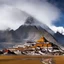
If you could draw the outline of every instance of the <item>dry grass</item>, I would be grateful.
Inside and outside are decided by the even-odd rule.
[[[4,55],[0,56],[0,64],[42,64],[41,59],[44,58],[52,58],[53,59],[55,64],[64,64],[64,56],[25,56],[21,55],[15,56],[16,55],[11,56],[13,55],[9,56],[2,56]]]
[[[58,64],[64,64],[64,56],[55,56],[54,59],[55,63]]]

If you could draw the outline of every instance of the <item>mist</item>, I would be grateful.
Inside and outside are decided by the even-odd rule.
[[[60,16],[60,12],[61,14],[60,10],[61,9],[59,9],[54,5],[50,4],[52,3],[47,2],[47,0],[0,0],[0,30],[5,30],[9,28],[12,29],[16,30],[17,28],[23,24],[25,23],[23,22],[25,22],[27,17],[31,16],[35,18],[39,21],[45,24],[49,27],[55,32],[56,32],[58,27],[54,26],[53,23],[54,21],[55,23],[56,19],[57,21]],[[51,28],[55,28],[55,30],[53,29]],[[58,31],[60,30],[59,28]]]

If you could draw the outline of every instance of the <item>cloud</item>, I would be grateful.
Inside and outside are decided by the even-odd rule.
[[[19,26],[23,24],[25,20],[29,15],[26,13],[22,11],[21,10],[11,6],[5,5],[6,6],[1,6],[0,9],[0,30],[6,30],[8,28],[14,29],[14,30],[18,28]]]
[[[53,30],[56,31],[57,29],[56,28],[58,28],[57,26],[56,28],[54,27],[56,30],[53,29],[51,27],[53,27],[54,25],[53,25],[53,22],[58,19],[60,15],[60,10],[57,7],[48,2],[47,2],[47,0],[0,0],[0,30],[2,30],[2,29],[7,29],[8,27],[15,30],[16,29],[25,22],[25,20],[29,15],[28,14],[29,14],[41,22],[47,25],[48,26]],[[28,13],[27,15],[26,13]],[[23,12],[23,11],[25,11]],[[27,12],[25,13],[25,12]],[[60,30],[60,29],[59,30]]]
[[[53,26],[51,27],[56,34],[57,31],[63,35],[64,35],[64,27],[60,26],[59,27]]]
[[[44,23],[49,26],[51,24],[52,24],[53,21],[57,19],[58,19],[58,18],[60,14],[60,13],[59,9],[54,6],[46,1],[44,1],[42,2],[38,0],[37,2],[31,1],[33,2],[26,2],[25,5],[21,5],[20,7],[20,3],[18,6],[19,8],[28,13],[40,21]]]

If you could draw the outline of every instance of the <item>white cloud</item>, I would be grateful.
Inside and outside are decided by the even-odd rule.
[[[59,9],[54,6],[53,5],[49,3],[44,1],[45,2],[36,1],[38,2],[31,2],[27,3],[29,2],[25,3],[25,6],[24,4],[20,6],[20,4],[18,5],[18,9],[19,8],[28,13],[40,21],[44,23],[49,26],[51,23],[52,25],[52,22],[58,18],[60,13]]]
[[[15,30],[16,29],[21,25],[23,24],[25,20],[29,15],[22,11],[18,9],[11,6],[6,5],[2,7],[0,7],[0,30],[4,30],[5,29],[10,28]]]
[[[63,35],[64,35],[64,27],[58,26],[60,27],[52,26],[51,28],[56,34],[57,31]]]
[[[16,29],[25,22],[25,20],[29,15],[28,14],[32,15],[32,16],[41,22],[45,24],[48,26],[53,30],[56,32],[58,30],[59,32],[63,28],[55,27],[55,26],[53,26],[53,24],[52,25],[53,21],[57,20],[59,18],[60,15],[60,10],[55,6],[47,2],[47,0],[0,0],[0,30],[8,28],[8,27],[12,29]],[[23,12],[22,11],[25,11],[26,13]],[[55,30],[51,28],[55,28]],[[28,13],[27,15],[26,13]]]

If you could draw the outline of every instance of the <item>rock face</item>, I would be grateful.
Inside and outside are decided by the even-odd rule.
[[[46,25],[39,22],[35,19],[31,17],[30,17],[28,18],[27,19],[24,25],[20,26],[17,30],[13,31],[15,30],[12,30],[0,31],[0,45],[1,43],[0,47],[3,48],[11,46],[10,47],[13,45],[14,45],[28,41],[34,41],[38,40],[41,36],[43,36],[50,42],[54,43],[60,47],[63,47],[60,45],[59,44],[55,38],[54,37],[54,32],[50,29],[48,29],[50,28],[46,26]]]

